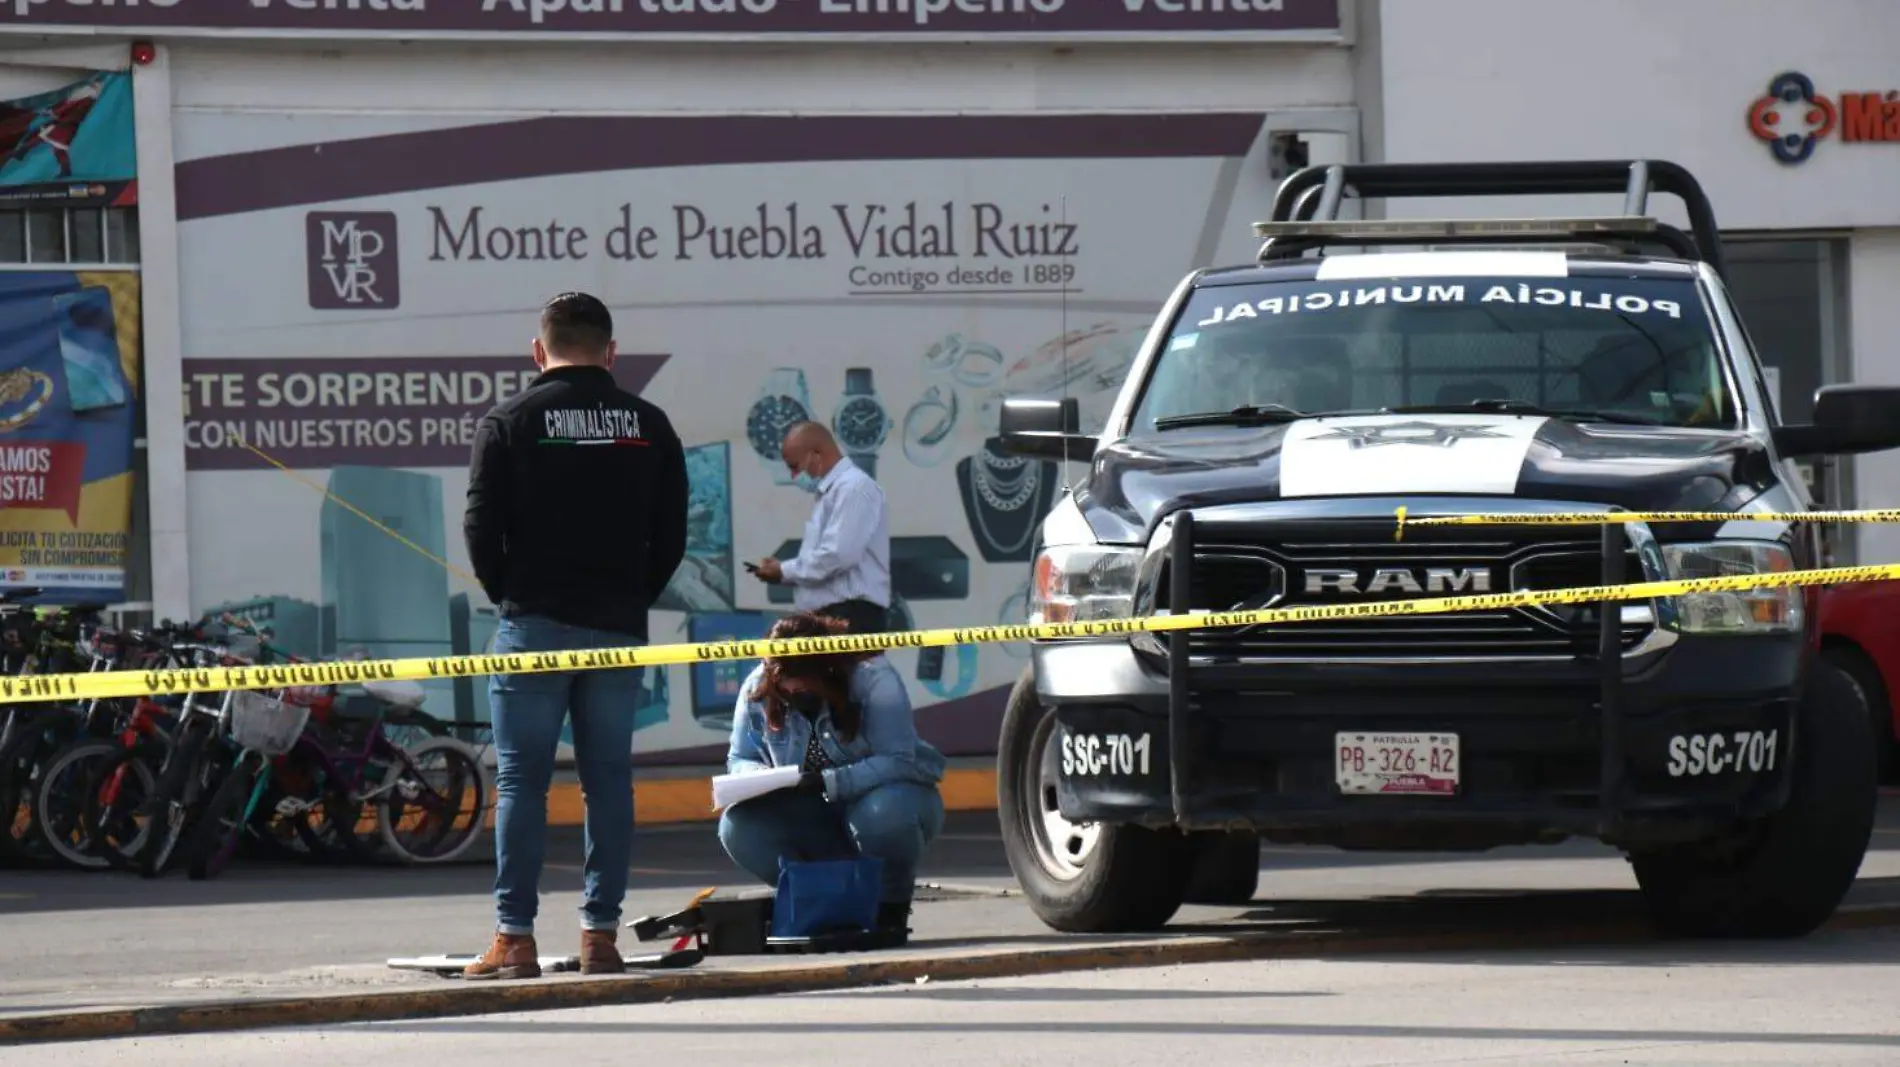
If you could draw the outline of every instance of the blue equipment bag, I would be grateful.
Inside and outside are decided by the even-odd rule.
[[[873,857],[807,862],[782,860],[772,910],[772,937],[777,938],[809,938],[833,932],[864,932],[875,927],[882,886],[882,861]]]

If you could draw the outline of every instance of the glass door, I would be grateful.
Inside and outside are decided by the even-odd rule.
[[[1764,374],[1783,421],[1800,422],[1811,417],[1813,394],[1820,386],[1847,380],[1850,366],[1845,342],[1847,317],[1847,240],[1833,237],[1766,237],[1735,235],[1724,238],[1729,270],[1728,285],[1764,365]],[[1851,458],[1820,458],[1800,463],[1820,509],[1853,508]],[[1824,539],[1835,564],[1852,565],[1853,539],[1835,525],[1824,529]]]

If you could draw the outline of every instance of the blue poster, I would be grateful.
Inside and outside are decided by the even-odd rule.
[[[0,590],[39,589],[41,603],[116,602],[123,598],[133,490],[133,436],[139,375],[139,276],[129,272],[25,272],[0,275]]]
[[[79,82],[33,96],[0,102],[0,200],[129,203],[136,199],[136,145],[131,75],[128,71],[95,72]]]

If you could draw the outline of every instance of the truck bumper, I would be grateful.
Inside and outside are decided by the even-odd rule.
[[[1625,677],[1615,743],[1620,783],[1605,803],[1603,714],[1593,668],[1585,665],[1554,679],[1549,666],[1513,671],[1506,665],[1411,666],[1390,671],[1320,669],[1195,679],[1187,708],[1173,708],[1168,678],[1124,644],[1059,644],[1035,649],[1040,698],[1056,712],[1058,728],[1044,767],[1064,818],[1198,829],[1248,828],[1271,840],[1372,848],[1459,848],[1588,836],[1633,845],[1700,839],[1744,819],[1770,813],[1786,801],[1804,647],[1798,639],[1687,638]],[[1450,796],[1343,795],[1335,779],[1336,734],[1347,731],[1456,734],[1462,763],[1458,792]],[[1692,773],[1671,755],[1672,744],[1714,737],[1726,757],[1738,732],[1775,738],[1774,769],[1730,768]],[[1062,735],[1100,749],[1094,738],[1115,739],[1145,759],[1074,761],[1061,773]]]

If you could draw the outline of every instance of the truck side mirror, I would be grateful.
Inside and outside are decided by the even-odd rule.
[[[1071,396],[1058,400],[1008,398],[1004,401],[1000,417],[1000,432],[1006,449],[1010,454],[1056,460],[1090,461],[1098,445],[1097,438],[1080,432],[1079,400]]]
[[[1900,386],[1836,385],[1817,389],[1811,423],[1779,426],[1773,431],[1776,448],[1785,455],[1844,455],[1882,451],[1900,447]]]

